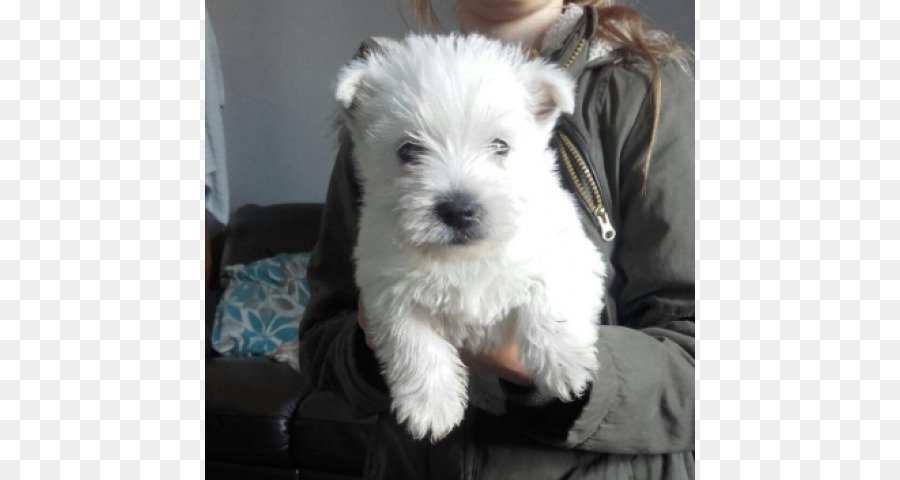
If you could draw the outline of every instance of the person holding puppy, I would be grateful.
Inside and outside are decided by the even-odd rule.
[[[370,478],[522,478],[686,479],[694,477],[694,298],[693,91],[689,54],[664,33],[643,29],[638,12],[603,1],[521,0],[458,0],[461,32],[480,33],[517,45],[565,70],[576,83],[576,107],[558,120],[553,142],[561,160],[560,175],[581,206],[583,225],[608,265],[604,291],[596,292],[605,302],[596,347],[599,367],[582,396],[566,402],[541,393],[520,361],[515,341],[489,353],[459,352],[469,368],[500,376],[506,400],[506,413],[497,417],[470,406],[461,424],[439,442],[417,441],[389,414],[391,399],[367,337],[367,327],[354,278],[353,254],[358,230],[360,189],[352,161],[352,143],[344,132],[327,196],[320,239],[307,270],[312,293],[301,328],[301,366],[316,388],[337,391],[361,414],[380,414],[366,469]],[[413,3],[422,21],[434,20],[428,1],[417,0]],[[363,45],[360,55],[379,48],[377,39]]]

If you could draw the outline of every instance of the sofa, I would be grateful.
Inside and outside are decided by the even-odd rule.
[[[206,293],[207,352],[206,357],[206,477],[217,479],[361,479],[370,438],[374,433],[376,417],[358,418],[352,414],[344,400],[335,394],[318,392],[298,373],[286,364],[259,357],[222,357],[214,351],[209,340],[215,309],[225,287],[224,282],[214,280]],[[248,205],[236,210],[227,226],[206,225],[210,236],[212,277],[221,279],[223,268],[229,265],[244,264],[279,254],[311,251],[318,237],[322,204],[298,204],[264,206]]]

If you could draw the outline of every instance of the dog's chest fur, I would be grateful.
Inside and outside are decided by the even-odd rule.
[[[434,265],[420,277],[414,274],[410,279],[410,288],[417,289],[416,303],[428,313],[435,323],[435,327],[450,343],[460,347],[464,345],[474,351],[499,347],[509,340],[511,325],[515,318],[515,308],[527,301],[534,281],[521,265],[514,265],[504,259],[493,262],[457,262],[444,265]]]
[[[385,283],[375,290],[381,292],[381,299],[391,303],[387,310],[395,312],[413,312],[428,322],[453,345],[459,347],[465,346],[474,351],[499,347],[509,340],[516,307],[527,301],[537,280],[526,262],[516,261],[503,254],[488,256],[480,255],[475,259],[434,260],[414,252],[404,252],[393,258],[382,257],[384,268],[391,263],[395,270],[399,264],[405,272],[394,271],[390,278],[381,278]],[[382,267],[370,265],[374,271],[385,271]]]

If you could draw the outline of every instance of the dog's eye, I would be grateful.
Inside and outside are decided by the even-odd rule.
[[[409,142],[405,143],[398,149],[397,154],[400,160],[405,164],[411,164],[417,162],[420,156],[424,153],[425,149],[421,146],[414,143]]]
[[[494,154],[503,157],[507,156],[509,152],[509,147],[506,141],[499,139],[494,139],[491,143],[491,147],[494,152]]]

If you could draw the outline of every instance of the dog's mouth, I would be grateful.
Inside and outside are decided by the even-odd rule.
[[[415,248],[424,250],[433,251],[445,249],[455,250],[464,249],[468,247],[474,247],[483,244],[488,243],[488,237],[485,233],[484,229],[474,227],[469,229],[461,230],[441,226],[435,229],[426,237],[413,238],[407,237],[403,243]]]
[[[447,244],[451,246],[467,246],[484,239],[484,235],[480,233],[476,230],[472,229],[473,230],[461,231],[454,231]]]
[[[441,239],[420,243],[414,246],[418,252],[434,261],[450,261],[469,260],[489,255],[496,248],[496,243],[483,234],[475,232],[444,232],[449,235]]]

